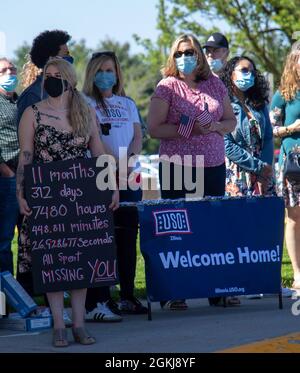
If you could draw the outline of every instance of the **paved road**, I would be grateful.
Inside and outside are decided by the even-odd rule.
[[[214,352],[262,340],[300,332],[300,316],[292,316],[291,307],[295,300],[284,299],[284,309],[279,311],[277,298],[271,297],[258,300],[249,300],[241,297],[242,305],[238,307],[209,307],[206,299],[188,301],[190,308],[186,311],[178,311],[160,310],[157,303],[153,304],[153,321],[148,321],[145,315],[133,316],[125,316],[121,323],[101,323],[88,325],[89,330],[97,339],[97,344],[90,346],[82,346],[73,343],[66,349],[56,349],[51,346],[51,330],[32,335],[15,335],[21,333],[16,331],[0,330],[0,352],[133,352],[189,352],[193,353],[200,352]],[[68,337],[71,341],[71,332]]]

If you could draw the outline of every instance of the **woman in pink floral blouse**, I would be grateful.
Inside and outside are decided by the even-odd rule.
[[[188,195],[199,195],[197,188],[204,181],[204,189],[200,195],[209,196],[223,196],[225,191],[225,160],[224,135],[234,130],[236,122],[225,86],[220,79],[212,74],[198,40],[192,35],[181,35],[173,44],[166,64],[162,71],[164,78],[158,84],[151,100],[148,120],[149,132],[152,137],[160,139],[160,158],[166,159],[160,165],[161,197],[171,199],[184,198]],[[178,190],[177,174],[183,176],[187,167],[191,173],[195,188],[190,190],[191,182],[183,179],[182,187]],[[173,309],[183,309],[187,307],[184,301],[173,301],[169,307]],[[202,180],[197,171],[204,166],[204,176]],[[170,173],[164,174],[166,163],[170,168]],[[185,184],[189,184],[188,189]],[[198,158],[202,155],[203,159]]]

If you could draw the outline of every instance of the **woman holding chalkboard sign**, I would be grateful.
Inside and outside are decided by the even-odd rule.
[[[95,119],[95,112],[90,109],[76,87],[77,80],[75,71],[71,64],[60,58],[54,58],[49,60],[44,69],[43,86],[49,97],[35,105],[26,109],[21,119],[19,130],[20,152],[19,164],[17,174],[17,195],[21,213],[25,215],[24,221],[21,229],[19,243],[19,272],[24,273],[31,271],[31,247],[27,217],[32,213],[25,199],[23,186],[24,178],[24,165],[31,164],[82,158],[86,157],[87,149],[90,149],[92,156],[98,156],[105,153],[104,147],[99,137]],[[71,291],[72,299],[73,326],[72,331],[76,342],[86,345],[95,343],[95,339],[84,329],[84,322],[86,289],[75,289]],[[64,347],[68,345],[67,334],[63,319],[63,292],[52,292],[47,294],[54,322],[53,345],[57,347]],[[115,190],[110,207],[115,210],[118,206],[118,192]]]
[[[128,167],[127,160],[135,162],[142,148],[142,134],[140,117],[136,106],[133,100],[125,96],[122,75],[119,62],[113,50],[94,53],[87,66],[83,90],[90,106],[95,109],[99,126],[99,132],[107,152],[114,155],[119,162],[119,175],[120,201],[136,202],[142,199],[142,193],[137,181],[136,188],[131,188],[129,179],[136,179],[136,167]],[[121,321],[120,312],[124,313],[137,314],[147,313],[147,309],[134,296],[134,282],[136,267],[136,244],[138,228],[138,215],[135,207],[121,207],[114,215],[116,244],[117,248],[118,270],[120,285],[120,293],[121,301],[120,310],[115,302],[110,297],[109,288],[94,288],[88,289],[86,306],[87,310],[86,319],[90,321]],[[122,162],[126,163],[122,172]],[[122,180],[125,184],[121,186]]]

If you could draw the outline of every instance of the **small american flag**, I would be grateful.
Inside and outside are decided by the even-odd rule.
[[[197,116],[196,120],[198,120],[199,121],[201,126],[205,127],[209,127],[212,121],[212,117],[208,110],[208,105],[209,104],[205,103],[205,107],[203,112],[198,116]]]
[[[178,133],[182,136],[186,138],[189,138],[193,129],[195,121],[195,119],[183,114],[182,114],[180,118],[180,122],[178,130]]]

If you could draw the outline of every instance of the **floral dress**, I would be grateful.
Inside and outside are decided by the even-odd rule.
[[[284,167],[286,159],[288,153],[292,151],[300,152],[300,131],[292,134],[292,135],[281,138],[281,145],[279,158],[276,170],[277,172],[276,178],[278,195],[282,196],[284,199],[287,207],[293,207],[300,206],[300,183],[290,183],[284,176]],[[279,91],[276,92],[272,100],[270,111],[270,118],[273,126],[288,126],[300,118],[300,89],[293,100],[286,101]]]
[[[32,108],[34,112],[36,121],[36,127],[34,137],[34,154],[33,163],[46,163],[48,162],[82,158],[86,157],[88,143],[86,138],[73,136],[73,133],[63,131],[55,129],[54,127],[41,122],[41,116],[37,108],[34,104]],[[18,270],[19,274],[31,273],[31,247],[29,235],[29,227],[27,218],[24,217],[19,234],[18,251]],[[27,288],[31,288],[31,284],[27,284]]]

